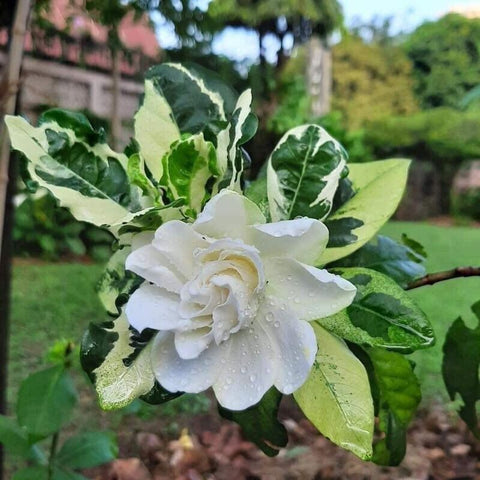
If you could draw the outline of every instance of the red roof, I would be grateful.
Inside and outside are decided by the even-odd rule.
[[[82,6],[84,2],[80,0],[52,0],[49,11],[44,17],[49,21],[59,30],[68,32],[72,37],[79,38],[87,33],[97,42],[107,44],[108,28],[97,23],[83,10]],[[154,58],[158,57],[160,50],[159,44],[154,32],[149,22],[147,14],[145,14],[137,21],[134,20],[134,12],[129,12],[121,21],[119,29],[119,36],[124,46],[130,49],[141,49],[144,55]]]
[[[66,33],[73,41],[65,42],[60,35],[47,36],[41,29],[35,29],[31,32],[27,32],[25,39],[25,51],[38,56],[56,59],[62,62],[106,70],[110,70],[112,66],[112,60],[107,44],[108,28],[97,23],[82,9],[83,0],[52,0],[49,10],[42,16],[52,24],[55,30]],[[122,20],[119,27],[119,36],[124,47],[132,52],[128,59],[123,58],[121,62],[121,73],[128,75],[135,75],[160,59],[161,50],[146,13],[138,20],[134,20],[134,12],[129,12]],[[8,42],[7,28],[0,29],[0,46],[5,46]],[[89,37],[94,41],[85,49],[83,44],[85,37]]]

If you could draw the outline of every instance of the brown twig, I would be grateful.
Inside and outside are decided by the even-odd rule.
[[[480,267],[463,266],[465,267],[458,267],[454,269],[446,271],[429,274],[412,282],[408,284],[405,290],[409,290],[417,288],[424,286],[430,285],[447,280],[463,277],[480,276]]]

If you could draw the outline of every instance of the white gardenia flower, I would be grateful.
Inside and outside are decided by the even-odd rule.
[[[134,250],[127,258],[125,267],[147,280],[131,296],[126,306],[126,315],[130,324],[139,332],[147,328],[158,330],[152,349],[152,368],[159,383],[170,392],[198,393],[212,387],[220,404],[229,410],[242,410],[257,403],[273,384],[283,394],[291,394],[307,380],[317,352],[317,341],[310,321],[337,313],[352,302],[357,290],[349,281],[312,266],[317,262],[328,241],[328,230],[322,222],[307,217],[267,224],[257,205],[241,195],[225,189],[209,201],[195,222],[190,224],[175,220],[167,222],[158,229],[150,243]]]

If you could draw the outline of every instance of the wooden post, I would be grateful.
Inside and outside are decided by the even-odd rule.
[[[16,101],[18,90],[23,53],[24,41],[28,18],[31,4],[31,0],[18,0],[14,20],[13,26],[11,30],[11,39],[8,59],[5,66],[6,76],[6,80],[1,83],[5,85],[4,92],[0,93],[1,99],[2,111],[0,129],[0,253],[2,248],[4,218],[5,204],[8,180],[10,149],[9,141],[5,125],[3,121],[4,115],[13,114],[15,110]]]
[[[11,203],[15,186],[14,181],[14,164],[10,162],[10,146],[6,128],[3,121],[4,115],[15,113],[22,60],[25,34],[32,0],[18,0],[11,33],[9,54],[5,68],[6,75],[1,83],[5,88],[0,95],[1,99],[0,132],[0,414],[7,414],[7,382],[8,360],[9,310],[11,255],[11,234],[13,227],[13,207]],[[0,480],[4,479],[4,454],[3,449],[0,445]],[[13,180],[9,182],[9,176]]]
[[[121,53],[120,48],[116,47],[111,49],[112,61],[112,87],[111,98],[112,102],[111,119],[111,125],[112,147],[115,151],[119,149],[122,136],[122,130],[120,114],[121,78],[121,71],[120,67],[121,57]]]
[[[312,118],[317,118],[324,115],[330,111],[330,104],[332,84],[332,64],[331,51],[326,42],[321,40],[318,36],[312,36],[308,45],[307,70],[307,90],[311,98],[311,112]]]

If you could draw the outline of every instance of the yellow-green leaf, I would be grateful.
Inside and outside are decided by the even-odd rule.
[[[341,339],[331,334],[317,324],[313,324],[318,344],[318,350],[315,362],[310,375],[305,384],[298,390],[294,394],[295,399],[306,416],[321,433],[333,442],[343,448],[366,460],[371,459],[374,419],[374,410],[367,373],[363,365],[353,354]]]

